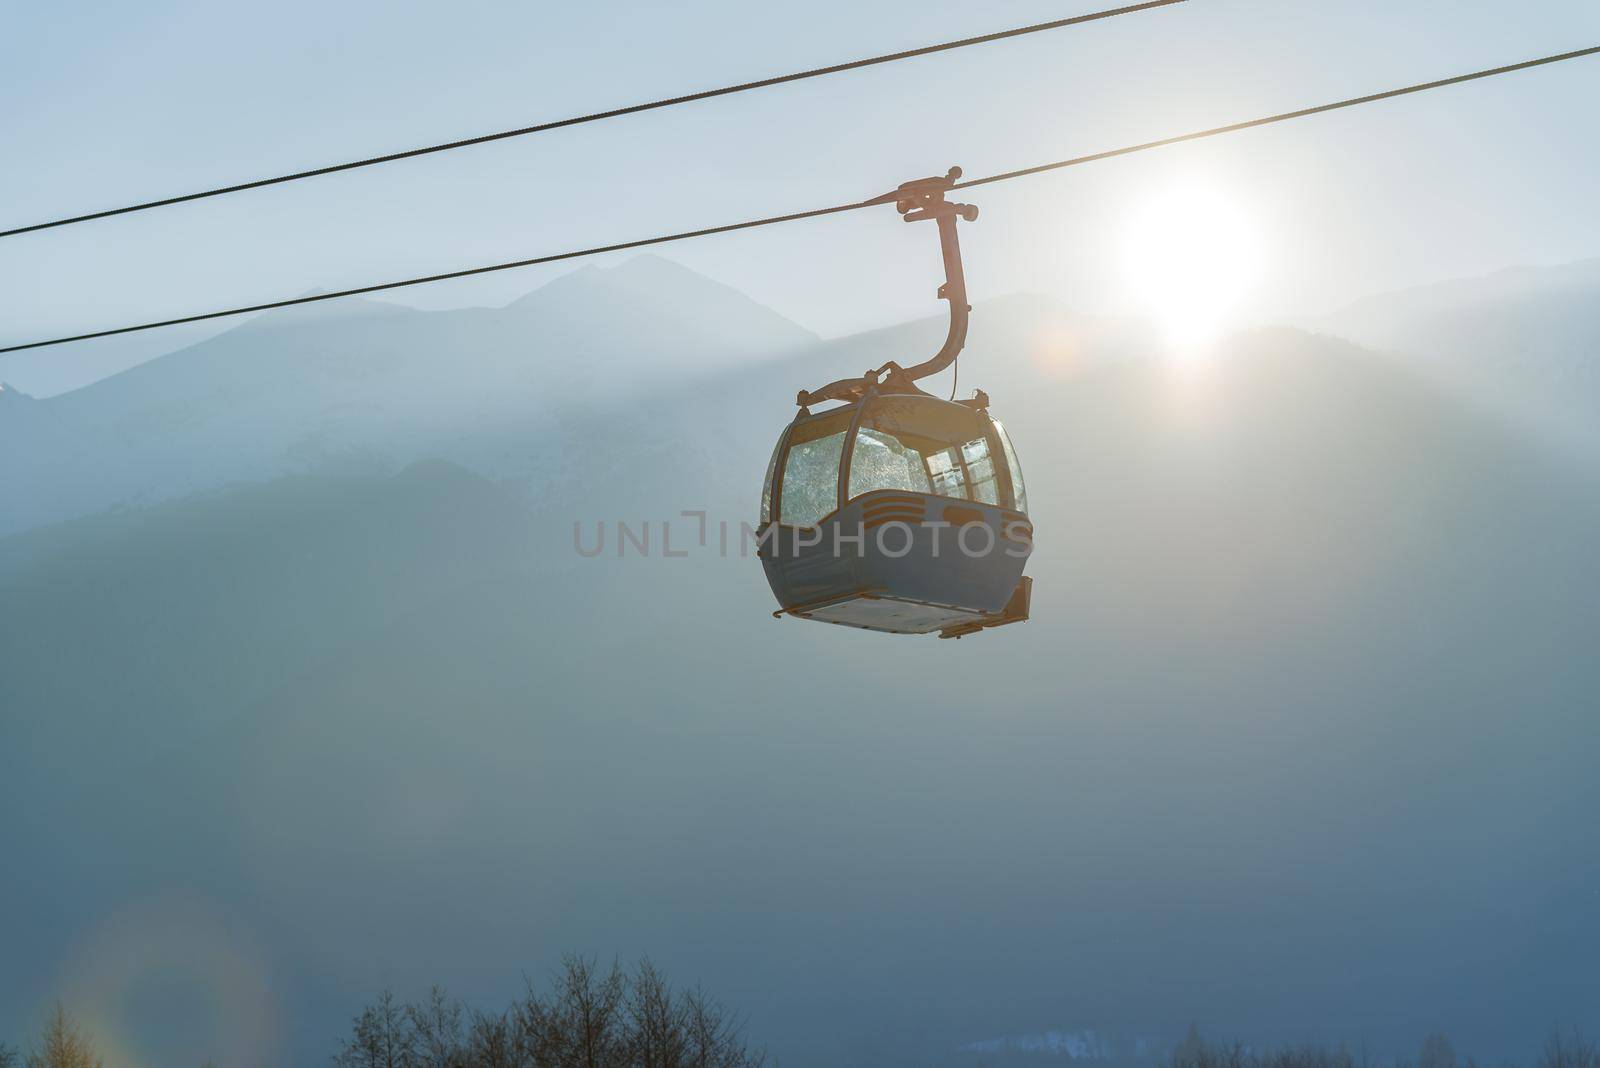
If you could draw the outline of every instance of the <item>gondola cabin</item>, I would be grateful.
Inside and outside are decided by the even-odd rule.
[[[802,411],[784,432],[771,458],[762,498],[760,558],[782,614],[878,631],[953,637],[1027,618],[1030,581],[1022,575],[1033,539],[1020,463],[1004,427],[986,411],[987,398],[957,403],[926,395],[869,393],[863,400],[814,414]]]

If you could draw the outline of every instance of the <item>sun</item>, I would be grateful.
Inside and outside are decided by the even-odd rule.
[[[1225,194],[1202,186],[1179,186],[1156,194],[1133,210],[1127,222],[1123,242],[1123,273],[1130,305],[1159,323],[1173,351],[1184,356],[1204,350],[1235,321],[1257,281],[1260,255],[1257,231],[1249,214]]]

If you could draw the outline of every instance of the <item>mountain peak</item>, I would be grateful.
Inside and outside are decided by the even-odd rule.
[[[579,317],[588,323],[647,322],[673,324],[672,331],[692,340],[693,346],[705,351],[778,351],[816,344],[820,336],[737,289],[660,255],[644,254],[609,267],[590,265],[558,277],[507,306],[507,311],[548,321]]]
[[[602,267],[597,270],[608,280],[615,284],[639,285],[660,284],[676,284],[711,285],[723,289],[733,289],[678,262],[654,253],[643,253],[609,267]]]

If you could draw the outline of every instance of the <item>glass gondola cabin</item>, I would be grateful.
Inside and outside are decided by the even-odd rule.
[[[803,409],[784,431],[771,458],[762,497],[759,554],[782,614],[877,631],[956,637],[1027,618],[1031,580],[1023,576],[1033,537],[1020,464],[1003,426],[986,412],[987,397],[953,403],[922,393],[873,393],[858,401],[813,414]]]

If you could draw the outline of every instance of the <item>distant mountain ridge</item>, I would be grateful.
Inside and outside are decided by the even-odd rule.
[[[304,305],[255,318],[225,333],[64,394],[37,400],[7,386],[0,400],[0,535],[113,507],[153,503],[236,482],[268,479],[291,473],[385,473],[433,456],[535,494],[573,478],[573,449],[595,449],[599,426],[570,424],[574,411],[608,409],[651,391],[788,357],[805,358],[775,396],[894,360],[918,359],[937,346],[945,326],[939,317],[828,341],[731,288],[658,256],[643,256],[609,268],[588,266],[553,280],[502,308],[429,312],[363,299]],[[1531,431],[1600,459],[1600,259],[1556,268],[1520,268],[1366,299],[1314,325],[1367,346],[1407,356],[1440,386]],[[1074,374],[1097,362],[1135,357],[1153,348],[1148,330],[1136,323],[1071,316],[1046,297],[1014,296],[979,306],[964,360],[963,386],[983,385],[983,374],[1020,353],[1043,375]]]
[[[1409,356],[1436,381],[1538,433],[1558,438],[1594,456],[1600,456],[1600,257],[1559,266],[1507,268],[1485,276],[1451,280],[1362,299],[1314,324],[1370,348]]]
[[[554,280],[503,308],[428,312],[361,299],[289,308],[68,393],[37,400],[18,394],[0,413],[0,536],[122,506],[144,506],[228,485],[296,474],[383,475],[422,459],[443,459],[518,490],[526,500],[578,488],[573,481],[632,464],[651,439],[634,403],[651,394],[678,405],[685,390],[720,389],[760,374],[772,438],[791,414],[795,391],[894,360],[907,363],[929,356],[943,341],[947,321],[938,316],[827,341],[733,289],[666,260],[647,255],[605,270],[589,266]],[[1145,335],[1130,323],[1072,316],[1047,297],[1013,295],[977,306],[971,343],[962,358],[962,389],[977,386],[1013,361],[1051,377],[1138,349]],[[691,445],[697,463],[718,467],[733,459],[698,441]],[[723,420],[742,420],[746,413],[728,411]],[[609,413],[631,411],[621,424]]]
[[[260,480],[296,472],[387,472],[428,456],[454,460],[487,477],[516,481],[533,488],[559,477],[560,411],[637,394],[686,374],[698,375],[816,345],[816,335],[732,289],[658,257],[647,255],[608,269],[588,267],[558,279],[503,308],[428,312],[361,299],[295,307],[253,319],[224,334],[65,394],[30,402],[24,419],[13,400],[0,409],[0,535],[121,505],[157,502],[242,480]],[[509,446],[543,438],[543,456]]]

